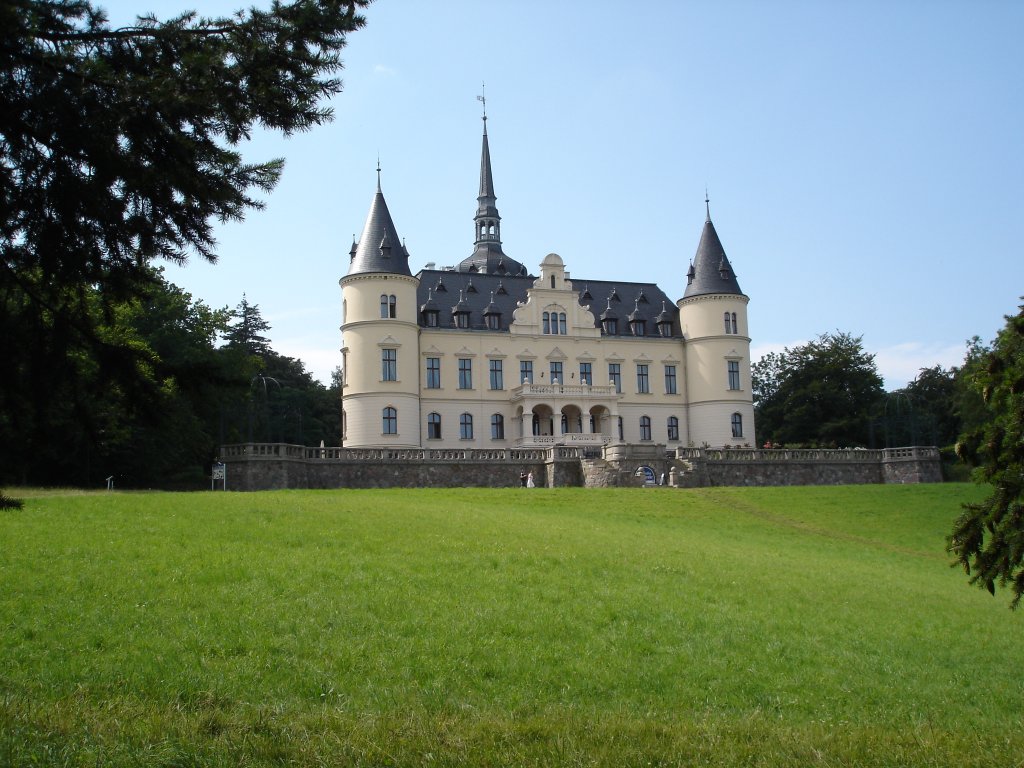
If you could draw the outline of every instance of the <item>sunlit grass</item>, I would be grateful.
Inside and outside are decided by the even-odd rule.
[[[72,764],[535,765],[1014,765],[1024,748],[1021,618],[949,568],[944,539],[961,501],[979,494],[972,486],[931,486],[674,490],[500,489],[173,494],[21,493],[26,508],[0,516],[0,763]]]

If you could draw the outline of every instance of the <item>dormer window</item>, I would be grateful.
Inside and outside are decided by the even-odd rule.
[[[611,307],[611,298],[609,298],[607,308],[600,316],[601,325],[603,330],[606,335],[618,335],[618,318],[616,313]]]
[[[638,337],[645,335],[646,320],[641,315],[639,308],[640,298],[635,299],[635,307],[633,312],[629,314],[628,318],[630,329],[633,335]]]
[[[470,309],[468,303],[466,302],[462,291],[460,291],[460,297],[459,301],[452,309],[453,322],[456,328],[469,328]]]
[[[662,303],[662,310],[657,317],[656,326],[659,334],[663,337],[668,337],[672,335],[672,330],[673,322],[671,314],[668,311],[664,300]]]
[[[427,301],[420,307],[420,311],[424,324],[428,327],[439,327],[439,308],[432,295],[432,291],[428,288],[428,294]]]
[[[490,302],[484,312],[484,318],[487,329],[492,330],[500,330],[501,322],[501,311],[494,302],[494,292],[491,292],[490,298]]]

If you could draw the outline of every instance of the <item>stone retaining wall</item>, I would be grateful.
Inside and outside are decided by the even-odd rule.
[[[639,466],[650,466],[659,480],[664,472],[667,483],[678,487],[818,485],[941,482],[939,451],[931,446],[880,450],[815,450],[681,449],[666,451],[664,445],[608,446],[601,457],[584,458],[583,450],[575,447],[482,450],[380,449],[313,448],[282,444],[243,444],[223,447],[222,458],[226,465],[226,488],[232,490],[422,487],[513,487],[520,484],[520,472],[533,472],[537,486],[559,487],[572,486],[603,487],[644,485],[635,473]]]

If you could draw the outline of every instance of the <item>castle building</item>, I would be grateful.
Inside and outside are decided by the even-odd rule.
[[[431,264],[414,275],[382,193],[378,169],[377,189],[360,238],[352,245],[347,273],[342,279],[342,446],[351,447],[424,448],[595,447],[617,443],[681,446],[755,446],[747,302],[712,222],[708,206],[696,253],[681,281],[682,297],[675,302],[655,283],[608,279],[571,279],[561,256],[552,253],[541,259],[537,276],[503,252],[485,116],[473,253],[456,266],[437,270]]]

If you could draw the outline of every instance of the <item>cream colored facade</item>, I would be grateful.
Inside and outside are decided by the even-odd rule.
[[[434,448],[498,448],[563,444],[595,447],[616,442],[678,446],[756,445],[750,382],[750,343],[746,296],[737,292],[705,293],[678,300],[664,335],[605,333],[596,301],[587,306],[579,299],[582,286],[572,281],[559,255],[548,254],[522,300],[496,330],[480,327],[461,328],[446,321],[433,328],[424,322],[421,282],[440,273],[423,271],[418,275],[361,272],[341,278],[343,305],[343,445],[350,447]],[[544,315],[566,318],[564,326],[545,325]],[[532,370],[532,381],[522,379],[524,368]]]

